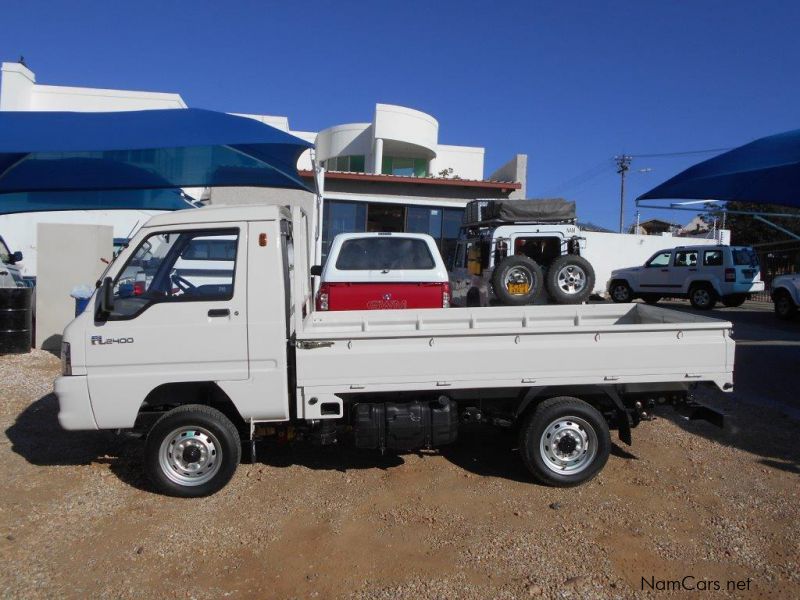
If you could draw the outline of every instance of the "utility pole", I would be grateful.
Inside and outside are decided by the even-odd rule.
[[[624,233],[624,208],[625,186],[626,173],[629,170],[632,157],[625,154],[614,157],[618,167],[617,172],[621,176],[620,189],[620,204],[619,227],[619,233]]]

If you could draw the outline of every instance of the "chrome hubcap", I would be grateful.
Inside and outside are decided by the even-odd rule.
[[[201,427],[186,426],[175,430],[166,436],[160,447],[159,457],[161,469],[170,480],[180,485],[189,486],[196,486],[205,483],[213,478],[220,469],[222,462],[222,455],[219,441],[211,432]]]
[[[567,265],[558,272],[557,279],[559,288],[566,293],[571,294],[576,294],[582,291],[586,285],[586,275],[582,268],[575,265]]]
[[[592,462],[597,452],[597,435],[593,427],[584,420],[578,417],[567,416],[553,421],[545,430],[541,437],[540,444],[540,455],[547,468],[556,473],[570,475],[579,473],[586,469]]]

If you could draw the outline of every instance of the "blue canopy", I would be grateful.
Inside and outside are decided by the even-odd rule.
[[[154,189],[152,190],[130,190],[50,192],[14,193],[0,195],[0,214],[53,211],[80,210],[134,209],[147,210],[176,210],[194,207],[179,189]]]
[[[795,130],[762,138],[695,165],[687,169],[641,196],[636,200],[657,199],[711,199],[727,201],[743,201],[760,204],[777,204],[800,208],[800,130]]]
[[[33,192],[72,192],[218,186],[259,186],[308,190],[297,171],[297,159],[312,144],[253,119],[200,109],[172,109],[101,113],[45,112],[0,112],[0,213],[4,212],[5,194],[24,192],[31,198]],[[147,196],[132,193],[125,195],[110,195],[108,205],[97,208],[142,208]],[[123,206],[114,202],[127,199]],[[57,196],[51,195],[51,202],[57,202]]]

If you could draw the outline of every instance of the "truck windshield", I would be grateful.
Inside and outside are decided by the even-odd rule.
[[[336,263],[336,270],[429,270],[435,268],[435,262],[426,242],[422,239],[402,237],[390,237],[376,237],[349,239],[342,244]]]

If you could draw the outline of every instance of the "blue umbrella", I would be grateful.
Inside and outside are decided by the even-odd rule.
[[[175,109],[104,113],[40,112],[0,112],[0,214],[7,194],[26,193],[33,205],[35,192],[49,192],[50,204],[63,201],[66,208],[73,208],[64,192],[73,192],[219,186],[259,186],[308,190],[297,171],[297,161],[300,155],[311,146],[308,142],[252,119],[202,109]],[[142,203],[147,203],[146,194],[109,195],[109,205],[97,208],[143,208]],[[23,197],[16,196],[16,204],[21,203]]]
[[[658,199],[711,199],[727,201],[741,201],[762,204],[777,204],[800,208],[800,129],[762,138],[695,165],[687,169],[639,197],[637,200]]]

